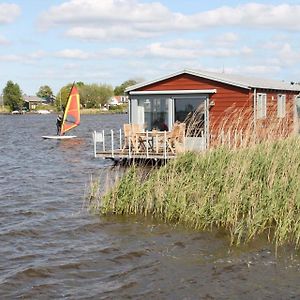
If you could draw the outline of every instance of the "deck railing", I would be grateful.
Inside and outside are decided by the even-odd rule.
[[[144,135],[144,141],[137,141],[142,148],[136,147],[130,141],[125,149],[125,138],[122,129],[116,130],[118,131],[113,130],[105,131],[106,130],[98,131],[93,131],[93,151],[94,157],[115,158],[121,157],[132,158],[152,158],[167,159],[175,157],[176,153],[171,151],[169,144],[168,136],[166,131],[157,133],[154,133],[150,131],[145,131],[143,137]],[[183,142],[182,147],[185,148],[185,142]],[[157,137],[159,134],[159,142]]]

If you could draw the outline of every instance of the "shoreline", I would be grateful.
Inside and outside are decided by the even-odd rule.
[[[129,114],[126,112],[122,112],[116,111],[118,112],[111,111],[107,111],[93,112],[89,112],[83,111],[85,112],[81,112],[81,115],[95,115],[112,114]],[[0,112],[0,115],[17,115],[15,116],[24,115],[44,115],[35,112],[28,112],[20,114],[13,114],[10,112]],[[54,114],[59,114],[59,112],[50,112],[50,114]],[[45,114],[45,115],[49,115],[49,114]]]

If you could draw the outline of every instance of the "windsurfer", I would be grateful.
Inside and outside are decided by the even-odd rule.
[[[57,135],[61,135],[62,118],[62,116],[60,115],[58,115],[56,120],[57,134]]]

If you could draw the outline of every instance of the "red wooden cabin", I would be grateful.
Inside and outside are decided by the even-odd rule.
[[[189,139],[199,140],[195,143],[202,148],[214,143],[227,140],[231,141],[245,138],[245,134],[261,138],[288,135],[297,130],[297,121],[296,100],[300,92],[300,85],[287,82],[246,77],[222,73],[214,73],[203,71],[183,70],[164,77],[132,86],[127,89],[126,93],[129,97],[129,123],[146,124],[146,129],[150,130],[163,124],[170,130],[175,121],[187,122],[192,114],[196,117],[192,120],[202,135],[195,135],[194,129],[187,133]]]

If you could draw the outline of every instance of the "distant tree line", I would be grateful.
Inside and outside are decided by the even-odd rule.
[[[129,86],[136,84],[138,81],[131,79],[124,82],[120,85],[114,88],[108,84],[85,84],[82,82],[76,82],[77,87],[80,95],[80,102],[83,107],[88,108],[98,108],[108,103],[113,95],[124,95],[125,89]],[[48,85],[44,85],[40,87],[36,95],[37,96],[44,99],[48,102],[53,103],[59,111],[65,107],[67,100],[69,96],[72,85],[73,84],[69,83],[61,88],[57,94],[58,95],[54,95],[52,89]],[[8,106],[12,110],[21,110],[24,105],[24,100],[22,92],[18,84],[11,81],[11,80],[7,82],[6,86],[3,90],[3,97],[4,105]]]

